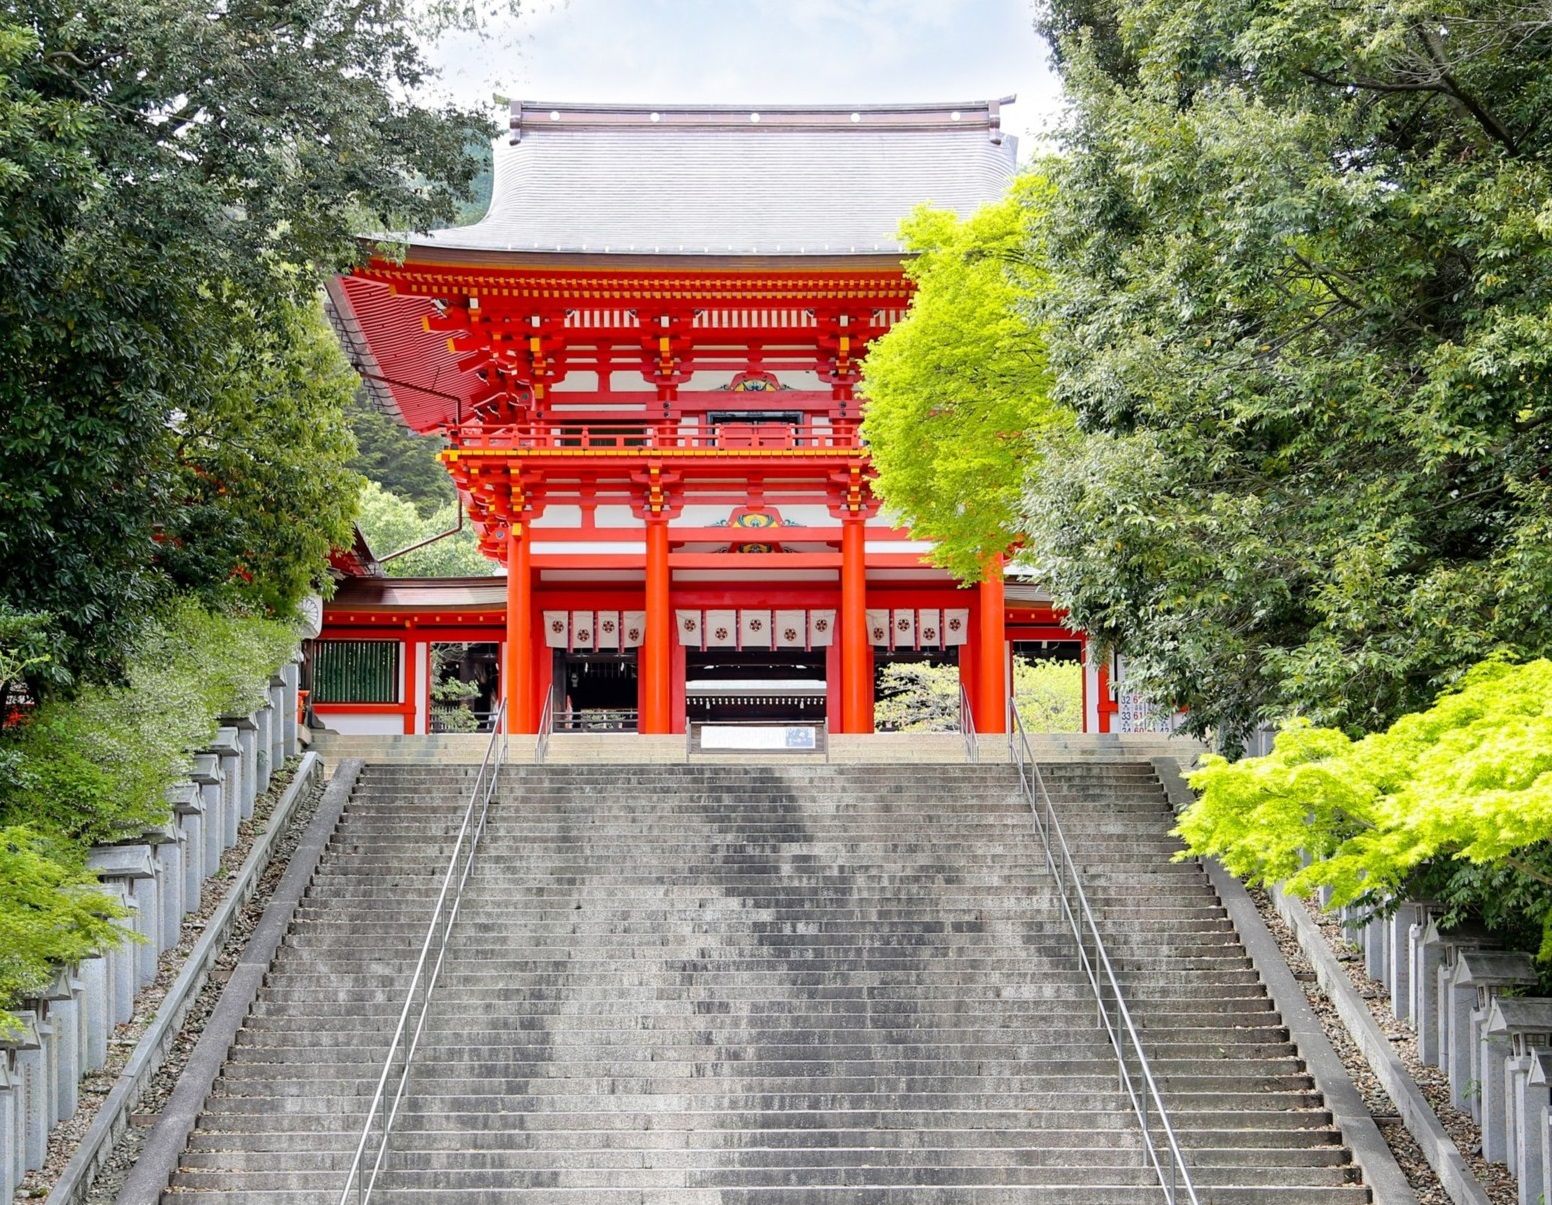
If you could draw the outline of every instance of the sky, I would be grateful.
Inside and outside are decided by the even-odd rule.
[[[1018,103],[1004,111],[1004,128],[1020,137],[1021,156],[1050,129],[1060,106],[1059,86],[1049,66],[1047,47],[1033,30],[1032,0],[528,0],[521,15],[500,19],[487,38],[449,37],[432,54],[443,75],[439,91],[466,105],[492,107],[492,95],[533,100],[659,103],[871,103],[897,101],[978,101],[1017,93]]]

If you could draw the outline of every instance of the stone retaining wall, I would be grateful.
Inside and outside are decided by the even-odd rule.
[[[237,841],[239,821],[252,815],[255,800],[268,786],[276,767],[300,749],[297,709],[298,664],[293,660],[271,677],[264,706],[251,715],[223,717],[215,741],[192,756],[189,779],[168,790],[169,818],[165,824],[115,844],[94,847],[87,858],[108,893],[121,901],[129,914],[122,924],[139,936],[74,966],[62,968],[44,993],[21,1003],[22,1034],[0,1044],[0,1201],[10,1201],[25,1173],[42,1167],[51,1127],[76,1112],[79,1079],[104,1065],[113,1028],[133,1018],[136,995],[156,978],[159,954],[178,943],[184,917],[198,908],[203,881],[219,868],[221,855]]]

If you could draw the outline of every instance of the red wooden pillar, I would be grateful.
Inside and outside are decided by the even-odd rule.
[[[1005,620],[1005,592],[1001,557],[997,556],[990,564],[979,586],[979,615],[977,651],[975,721],[978,734],[997,734],[1006,732],[1006,711],[1008,703]]]
[[[404,692],[403,703],[407,708],[403,718],[403,733],[408,734],[415,734],[420,686],[417,673],[420,646],[410,631],[406,631],[403,647],[404,663]]]
[[[513,521],[509,529],[507,551],[507,593],[505,670],[503,687],[506,697],[508,731],[515,734],[537,733],[538,719],[536,708],[531,550],[525,523]]]
[[[1101,663],[1097,670],[1097,701],[1096,708],[1097,728],[1100,733],[1110,733],[1113,728],[1113,718],[1118,709],[1118,702],[1111,695],[1109,667],[1108,663]]]
[[[873,731],[873,686],[865,609],[866,603],[865,530],[862,516],[846,515],[842,521],[841,613],[840,620],[841,668],[841,733],[869,733]]]
[[[670,574],[668,557],[669,543],[666,517],[650,516],[646,520],[645,629],[643,633],[640,732],[652,734],[666,734],[672,730],[672,649],[673,627],[670,610]]]

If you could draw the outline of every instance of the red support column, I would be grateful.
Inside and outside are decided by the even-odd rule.
[[[841,733],[869,733],[873,731],[873,685],[865,610],[866,604],[865,531],[862,515],[845,515],[842,521],[841,613],[840,620],[841,664]]]
[[[515,734],[537,733],[538,723],[534,677],[534,633],[532,587],[531,548],[525,523],[514,521],[509,528],[507,547],[507,595],[505,671],[503,687],[506,697],[508,731]]]
[[[669,543],[666,517],[648,515],[646,523],[645,619],[642,659],[640,732],[664,735],[672,730],[672,680],[671,643],[674,631],[670,611],[670,574],[668,561]]]
[[[1005,593],[1001,557],[997,556],[989,566],[979,586],[979,637],[977,650],[975,720],[978,734],[999,734],[1005,732],[1008,694],[1005,623]]]
[[[402,645],[404,660],[404,693],[403,704],[408,708],[403,718],[403,733],[408,734],[415,734],[420,687],[417,673],[420,644],[415,641],[411,633],[407,631]]]

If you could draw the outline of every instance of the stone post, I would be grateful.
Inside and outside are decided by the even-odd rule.
[[[268,692],[272,711],[271,746],[271,762],[273,769],[277,770],[285,760],[285,733],[286,729],[285,702],[286,688],[284,678],[278,670],[270,679]]]
[[[274,710],[266,691],[263,704],[255,713],[257,753],[256,765],[258,790],[261,794],[268,790],[274,771],[273,746],[273,734]]]
[[[102,886],[128,914],[118,923],[127,936],[105,952],[105,961],[109,1003],[107,1033],[110,1038],[113,1025],[129,1021],[133,1017],[134,1001],[137,991],[137,953],[134,944],[127,935],[138,931],[138,907],[126,883],[118,880],[104,880]]]
[[[185,916],[199,909],[204,876],[205,845],[204,824],[204,805],[199,786],[190,781],[176,784],[167,790],[166,799],[183,838],[182,851],[183,880],[181,894],[182,912]]]
[[[219,721],[224,729],[234,730],[239,750],[239,784],[238,799],[241,819],[251,818],[258,791],[258,725],[252,716],[222,716]]]
[[[1389,950],[1390,962],[1388,985],[1390,989],[1392,1015],[1399,1020],[1408,1020],[1412,1017],[1413,993],[1412,965],[1413,959],[1411,934],[1414,925],[1419,924],[1428,905],[1417,901],[1403,901],[1388,919],[1390,930]]]
[[[18,1170],[18,1178],[28,1171],[42,1166],[45,1157],[48,1123],[43,1049],[36,1014],[30,1011],[23,1011],[18,1014],[22,1028],[7,1044],[11,1053],[18,1088],[17,1105],[15,1166]]]
[[[1422,939],[1422,961],[1429,980],[1423,987],[1422,1011],[1417,1018],[1420,1053],[1425,1062],[1450,1072],[1446,1059],[1449,1048],[1451,1016],[1450,997],[1455,962],[1461,947],[1481,948],[1492,943],[1480,929],[1463,928],[1444,933],[1440,931],[1438,917],[1430,917]],[[1457,1102],[1457,1107],[1465,1107],[1464,1102]]]
[[[203,808],[202,828],[204,845],[201,869],[201,881],[219,869],[223,835],[222,804],[224,792],[224,776],[221,770],[219,755],[212,753],[201,753],[194,756],[191,778],[199,787]]]
[[[68,970],[60,970],[42,997],[47,1022],[52,1030],[52,1047],[50,1060],[52,1113],[51,1124],[72,1116],[77,1107],[79,1082],[82,1071],[80,1053],[80,1020],[77,993],[79,989]]]
[[[1381,916],[1374,916],[1364,925],[1363,932],[1366,973],[1373,979],[1389,987],[1389,953],[1387,947],[1389,931],[1388,919]]]
[[[82,1048],[83,1070],[94,1071],[106,1063],[112,1007],[111,990],[107,955],[99,955],[82,961],[78,970],[82,986],[83,1039]]]
[[[1486,1028],[1487,1036],[1503,1051],[1498,1078],[1501,1110],[1507,1135],[1501,1155],[1487,1156],[1484,1128],[1484,1156],[1506,1164],[1519,1181],[1519,1201],[1537,1200],[1542,1190],[1544,1175],[1542,1149],[1548,1099],[1545,1084],[1532,1085],[1531,1080],[1537,1053],[1552,1043],[1552,999],[1501,997],[1491,1002]]]
[[[1505,1060],[1510,1052],[1508,1038],[1488,1031],[1490,1007],[1504,991],[1533,985],[1538,981],[1530,955],[1524,953],[1468,950],[1460,953],[1454,979],[1459,986],[1473,990],[1474,997],[1466,1039],[1472,1046],[1468,1075],[1477,1089],[1471,1102],[1473,1115],[1482,1129],[1484,1158],[1498,1162],[1507,1161],[1513,1139],[1506,1127],[1505,1102]]]
[[[158,950],[169,950],[177,945],[181,937],[181,924],[184,911],[183,834],[173,819],[161,825],[144,831],[142,837],[152,850],[159,895],[157,946]]]
[[[282,667],[281,676],[284,683],[283,713],[284,719],[283,753],[285,757],[295,756],[300,750],[299,721],[297,708],[300,677],[299,661],[301,656],[299,650],[294,660]]]
[[[132,964],[136,970],[129,991],[130,1007],[119,1019],[128,1020],[133,1011],[132,1003],[135,992],[155,979],[158,953],[159,919],[155,868],[149,845],[144,845],[95,846],[88,852],[87,865],[106,883],[118,883],[135,903],[135,930],[148,940],[134,947]],[[124,989],[116,984],[116,994],[122,995]]]
[[[16,1148],[16,1128],[17,1104],[9,1051],[0,1047],[0,1201],[11,1201],[14,1197],[20,1176],[17,1171]]]
[[[221,805],[218,814],[220,822],[220,850],[232,848],[238,838],[238,827],[241,815],[242,771],[240,766],[241,752],[236,729],[221,726],[214,741],[200,752],[219,757],[222,779]]]
[[[1545,1046],[1531,1050],[1524,1107],[1517,1115],[1518,1187],[1518,1205],[1543,1205],[1552,1200],[1552,1054]]]

